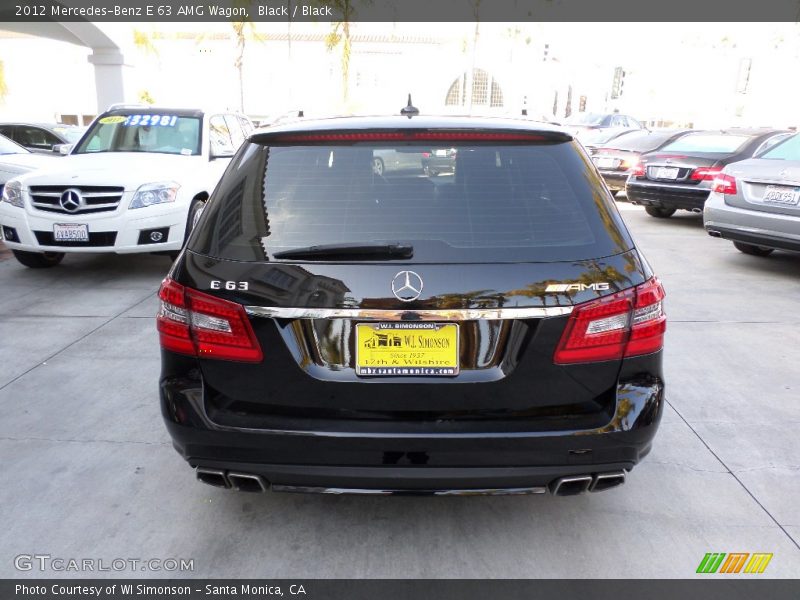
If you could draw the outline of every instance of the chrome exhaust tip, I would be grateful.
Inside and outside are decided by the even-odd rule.
[[[596,475],[589,488],[589,492],[600,492],[621,485],[625,483],[626,475],[624,469],[622,471],[603,473]]]
[[[588,490],[593,481],[592,475],[581,475],[579,476],[570,476],[560,478],[551,483],[551,491],[553,495],[560,496],[569,496],[582,494]]]
[[[225,472],[221,470],[205,468],[206,467],[196,467],[196,478],[203,483],[216,487],[227,489],[231,487],[230,483],[226,477]]]
[[[720,238],[722,237],[722,235],[719,231],[713,230],[707,230],[708,233],[711,237]]]
[[[231,486],[234,490],[246,492],[264,493],[268,490],[268,486],[264,479],[259,475],[235,472],[228,472],[227,478]]]
[[[703,209],[699,208],[692,208],[691,211],[692,213],[699,214],[703,213]]]

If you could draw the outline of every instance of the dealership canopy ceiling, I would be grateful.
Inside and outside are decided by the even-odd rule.
[[[87,22],[63,22],[44,21],[40,22],[0,22],[0,30],[3,30],[56,40],[90,48],[93,53],[87,58],[94,66],[97,103],[98,111],[114,103],[124,101],[124,80],[123,76],[124,60],[120,47],[106,31],[103,24]]]

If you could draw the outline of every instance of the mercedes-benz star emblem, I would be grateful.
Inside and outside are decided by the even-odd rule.
[[[59,202],[61,207],[66,211],[72,213],[80,209],[83,204],[83,199],[78,189],[70,188],[62,193]]]
[[[409,302],[415,300],[420,297],[423,287],[423,282],[420,276],[416,273],[412,271],[401,271],[395,275],[391,283],[393,293],[400,301]]]

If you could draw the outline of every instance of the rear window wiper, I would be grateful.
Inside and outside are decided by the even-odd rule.
[[[273,253],[273,258],[282,259],[293,259],[312,258],[320,260],[355,260],[367,258],[372,259],[405,259],[413,257],[413,246],[409,245],[393,244],[347,243],[345,244],[335,244],[301,247]]]

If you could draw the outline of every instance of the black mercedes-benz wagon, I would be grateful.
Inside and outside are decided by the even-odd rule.
[[[485,118],[398,116],[301,121],[254,132],[235,155],[183,251],[161,286],[158,320],[163,366],[159,389],[163,414],[175,446],[206,484],[248,491],[274,490],[380,494],[577,493],[614,488],[650,449],[664,406],[662,350],[666,322],[661,285],[630,237],[597,170],[578,142],[558,128],[531,122]],[[425,168],[425,158],[445,153],[453,158],[453,169],[435,172]],[[403,156],[403,170],[375,170],[375,156]]]

